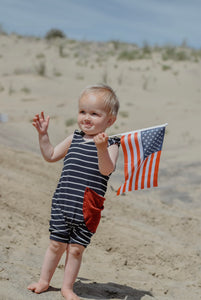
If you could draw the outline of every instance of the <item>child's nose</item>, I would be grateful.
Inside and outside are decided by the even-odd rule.
[[[88,114],[85,115],[85,120],[88,121],[90,120],[90,115]]]

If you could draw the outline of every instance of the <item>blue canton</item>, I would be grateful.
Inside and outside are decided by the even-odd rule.
[[[165,132],[165,127],[158,127],[160,128],[155,128],[142,131],[141,133],[142,147],[143,145],[144,160],[151,154],[158,151],[162,150],[162,146]]]

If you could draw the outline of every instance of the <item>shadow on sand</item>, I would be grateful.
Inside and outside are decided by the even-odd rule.
[[[78,281],[75,283],[74,288],[75,292],[79,297],[83,297],[89,299],[99,299],[103,300],[112,299],[135,300],[140,300],[143,296],[147,295],[153,297],[153,296],[149,291],[137,290],[125,285],[121,285],[114,283],[108,282],[110,283],[95,283],[97,282],[84,283],[83,281],[87,281],[86,279],[82,279],[82,281]]]

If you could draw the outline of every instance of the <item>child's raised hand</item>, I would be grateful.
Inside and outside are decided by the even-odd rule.
[[[36,114],[34,118],[33,117],[33,122],[32,124],[37,130],[39,134],[46,134],[48,129],[49,124],[49,120],[50,118],[48,115],[46,119],[45,120],[44,113],[45,112],[41,112],[41,116],[40,114]]]

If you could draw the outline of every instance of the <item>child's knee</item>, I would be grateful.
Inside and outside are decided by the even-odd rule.
[[[51,252],[56,253],[54,254],[58,254],[65,251],[67,246],[66,244],[52,240],[50,240],[49,248]]]
[[[75,244],[71,244],[70,246],[69,244],[68,253],[70,254],[76,258],[77,258],[81,257],[85,248],[84,246]]]

